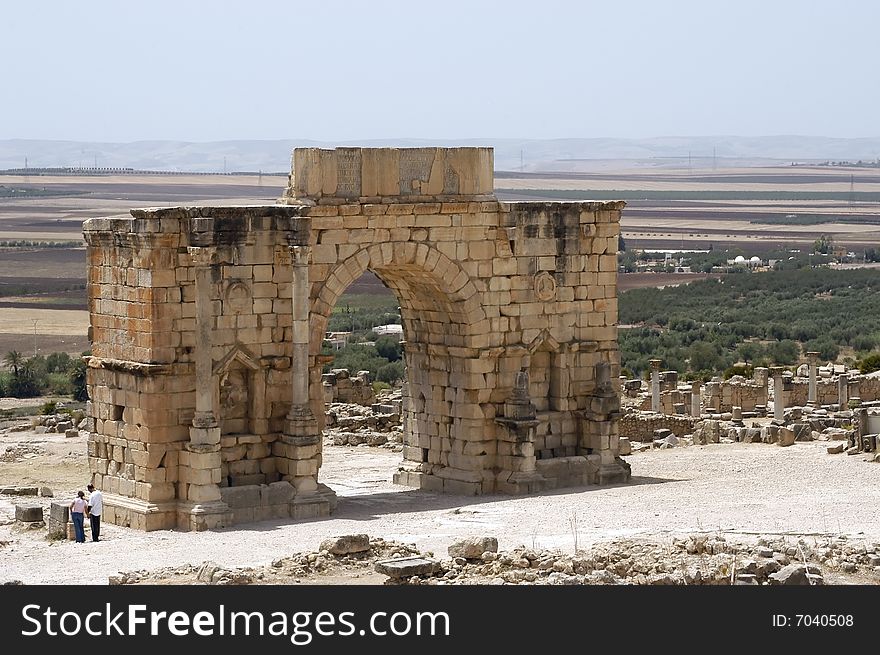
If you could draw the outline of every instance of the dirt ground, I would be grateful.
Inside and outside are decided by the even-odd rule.
[[[631,484],[555,491],[527,497],[490,496],[467,497],[436,494],[394,485],[391,480],[401,455],[380,448],[326,446],[321,479],[339,494],[339,507],[331,518],[312,521],[272,520],[204,533],[161,531],[145,533],[106,524],[99,543],[48,542],[44,531],[18,532],[10,521],[17,496],[0,496],[0,578],[33,583],[105,583],[118,572],[202,564],[209,560],[226,567],[265,567],[275,559],[317,550],[322,540],[333,535],[361,533],[414,545],[418,550],[443,553],[455,539],[478,535],[496,535],[501,551],[521,546],[571,552],[576,540],[580,549],[616,539],[647,539],[665,543],[691,533],[710,533],[747,541],[760,535],[817,538],[843,535],[853,539],[880,541],[880,488],[876,483],[879,467],[856,456],[828,455],[821,441],[784,448],[762,444],[720,444],[648,451],[629,456],[634,475]],[[30,422],[21,420],[0,426],[0,485],[47,485],[65,502],[88,482],[85,433],[76,438],[14,430]],[[70,557],[77,554],[89,555],[89,567],[70,567]],[[376,579],[362,570],[364,582]],[[47,505],[51,499],[27,498]]]

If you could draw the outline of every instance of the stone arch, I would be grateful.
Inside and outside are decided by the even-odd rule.
[[[318,355],[328,319],[336,303],[345,290],[367,270],[371,270],[393,291],[400,302],[405,339],[411,343],[436,343],[448,346],[474,347],[469,337],[487,333],[488,323],[476,286],[460,265],[435,248],[425,243],[401,242],[390,242],[366,246],[337,264],[324,281],[315,281],[312,286],[310,334],[311,356]],[[453,330],[444,332],[442,341],[436,338],[441,334],[436,328],[443,323]]]
[[[478,435],[482,438],[491,438],[494,424],[488,423],[480,403],[489,401],[484,374],[475,371],[480,349],[490,330],[480,292],[461,265],[427,243],[393,242],[367,245],[334,266],[325,280],[313,282],[311,293],[310,339],[311,351],[310,390],[316,389],[321,370],[320,345],[332,309],[347,287],[368,270],[374,272],[394,293],[399,302],[404,332],[407,399],[404,403],[404,459],[430,473],[449,468],[465,471],[467,493],[479,493],[482,477],[480,471],[489,464],[492,448],[476,449],[477,455],[465,455],[466,443]],[[323,412],[314,411],[319,424],[323,422]],[[406,479],[405,483],[424,484],[423,480]],[[311,400],[314,406],[320,401],[312,390]]]

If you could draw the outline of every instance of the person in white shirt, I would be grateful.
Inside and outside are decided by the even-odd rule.
[[[88,515],[90,522],[93,543],[99,541],[100,527],[100,523],[103,506],[103,497],[101,491],[97,490],[91,483],[86,487],[90,493],[88,501]]]

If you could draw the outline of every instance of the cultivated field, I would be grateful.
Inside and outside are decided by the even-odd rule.
[[[513,200],[626,198],[621,231],[629,248],[694,249],[737,247],[749,253],[759,253],[782,247],[808,248],[820,234],[831,234],[836,242],[856,251],[876,246],[880,238],[880,169],[848,169],[825,167],[788,166],[689,171],[669,168],[628,168],[624,160],[599,172],[497,173],[496,186],[500,198]],[[81,229],[84,218],[127,213],[133,207],[157,206],[273,203],[280,197],[287,182],[286,176],[228,175],[137,175],[129,176],[0,176],[0,186],[47,190],[55,194],[47,197],[0,198],[0,241],[68,242],[68,248],[0,247],[0,353],[15,348],[29,353],[33,348],[33,318],[37,318],[37,349],[42,352],[57,350],[80,352],[86,348],[85,257]],[[684,283],[698,278],[676,275],[670,279],[621,275],[619,289]],[[350,291],[361,293],[385,291],[380,282],[372,277]],[[787,220],[792,216],[808,224],[781,225],[766,221]]]
[[[506,173],[495,178],[499,197],[512,200],[623,199],[628,202],[622,218],[622,233],[629,247],[667,249],[692,249],[740,247],[748,251],[763,252],[779,248],[809,246],[819,234],[832,234],[836,243],[858,250],[874,246],[880,238],[880,169],[807,166],[688,171],[671,169],[646,172],[642,169],[595,173]],[[809,224],[781,224],[777,222],[804,222]]]

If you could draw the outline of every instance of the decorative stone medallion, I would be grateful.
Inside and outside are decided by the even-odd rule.
[[[544,271],[537,274],[535,277],[534,285],[537,298],[542,301],[547,301],[555,299],[557,285],[554,276],[548,272]]]
[[[239,281],[230,284],[226,294],[226,301],[230,310],[234,313],[242,313],[248,310],[251,303],[250,292],[247,284]]]

